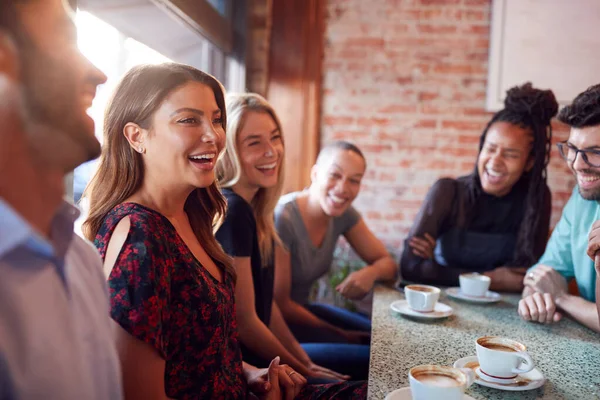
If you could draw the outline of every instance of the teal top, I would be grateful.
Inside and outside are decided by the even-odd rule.
[[[536,266],[542,264],[553,268],[568,280],[575,277],[581,297],[595,303],[595,294],[596,274],[593,261],[586,254],[589,233],[594,222],[600,219],[600,204],[596,201],[584,200],[575,187],[571,196],[563,211],[562,215],[551,236],[543,255]]]

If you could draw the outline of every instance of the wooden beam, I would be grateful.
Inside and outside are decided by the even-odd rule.
[[[205,0],[153,0],[151,1],[166,10],[180,21],[205,37],[214,44],[228,54],[233,50],[233,29],[231,21],[224,17]]]
[[[324,1],[318,0],[272,0],[272,29],[270,37],[269,74],[267,86],[267,97],[275,109],[282,123],[286,144],[286,165],[284,190],[288,192],[302,189],[310,184],[310,170],[316,159],[320,145],[321,87],[325,13]]]

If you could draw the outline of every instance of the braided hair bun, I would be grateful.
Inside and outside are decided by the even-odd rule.
[[[542,90],[534,88],[529,81],[521,86],[516,86],[508,90],[506,98],[504,102],[505,108],[515,113],[530,117],[533,120],[543,126],[549,125],[551,120],[558,112],[558,104],[554,94],[551,90]]]

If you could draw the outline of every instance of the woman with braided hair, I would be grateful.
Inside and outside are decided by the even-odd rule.
[[[456,285],[460,274],[466,272],[479,272],[492,277],[492,290],[518,292],[523,289],[523,279],[526,269],[534,264],[543,253],[548,235],[551,210],[551,195],[546,182],[546,170],[549,160],[552,133],[551,120],[557,113],[559,107],[551,90],[538,90],[529,83],[508,90],[504,108],[494,114],[481,135],[477,162],[471,174],[457,179],[445,178],[438,180],[429,191],[405,243],[400,266],[404,280],[441,285]]]

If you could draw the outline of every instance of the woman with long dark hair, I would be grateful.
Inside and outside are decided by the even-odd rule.
[[[278,364],[278,357],[271,364],[268,383],[265,378],[266,371],[243,364],[238,341],[234,296],[236,274],[230,259],[223,251],[213,235],[213,225],[225,212],[226,203],[215,183],[215,164],[225,145],[226,111],[222,85],[213,77],[186,65],[170,63],[153,66],[137,66],[128,72],[118,86],[106,110],[104,126],[105,141],[98,171],[86,189],[85,196],[89,197],[90,213],[83,227],[87,238],[94,241],[103,259],[110,290],[112,319],[116,322],[115,333],[122,369],[124,390],[126,399],[196,399],[200,398],[245,399],[249,389],[260,394],[286,384],[288,398],[295,396],[307,381],[290,367]],[[271,398],[279,398],[279,394],[271,391]]]
[[[508,90],[504,108],[496,113],[488,123],[480,138],[479,155],[473,173],[457,179],[445,178],[438,180],[429,191],[405,243],[400,265],[402,277],[406,280],[441,285],[456,285],[460,274],[466,272],[479,272],[491,277],[493,290],[518,292],[522,290],[525,269],[533,265],[542,254],[548,237],[551,208],[551,196],[546,181],[552,135],[551,120],[557,113],[559,107],[551,90],[538,90],[528,83]]]

